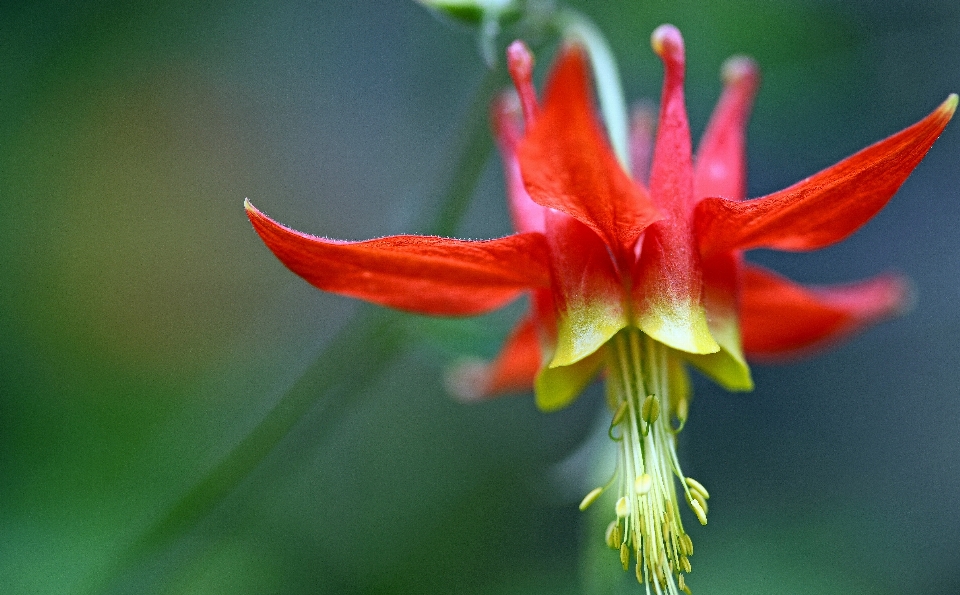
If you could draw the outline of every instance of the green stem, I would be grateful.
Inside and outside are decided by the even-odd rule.
[[[324,407],[323,423],[328,427],[350,408],[361,392],[377,378],[376,371],[383,370],[401,354],[407,338],[395,313],[364,305],[356,316],[341,330],[289,390],[251,431],[218,463],[185,494],[120,557],[108,583],[98,585],[92,592],[122,592],[125,578],[148,556],[161,553],[207,516],[248,477],[306,414],[316,406]],[[445,181],[438,195],[440,206],[433,222],[426,226],[428,233],[439,235],[453,235],[467,210],[476,185],[492,150],[488,125],[487,108],[494,93],[502,84],[504,77],[501,71],[491,70],[486,72],[478,87],[462,128],[456,138],[462,139],[449,164],[450,177]],[[322,400],[335,389],[338,399]],[[315,435],[323,434],[315,428]]]

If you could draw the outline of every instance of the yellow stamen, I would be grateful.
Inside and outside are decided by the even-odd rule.
[[[636,494],[641,496],[646,495],[650,491],[652,484],[652,479],[650,475],[645,473],[636,478],[634,485],[634,490]]]
[[[630,505],[628,500],[626,496],[622,496],[624,497],[619,498],[615,506],[615,510],[617,517],[622,518],[627,517],[630,511],[629,509]]]
[[[628,570],[632,555],[636,556],[635,570],[638,581],[659,595],[678,595],[684,591],[674,580],[691,569],[689,558],[693,552],[692,540],[684,531],[678,508],[678,479],[683,490],[683,495],[701,523],[705,523],[707,491],[700,483],[683,476],[676,452],[676,429],[671,418],[685,420],[687,409],[685,392],[680,394],[681,402],[671,402],[671,365],[678,365],[669,358],[679,357],[668,348],[633,328],[627,328],[615,335],[611,341],[607,359],[610,407],[615,411],[611,428],[617,427],[617,436],[613,436],[618,449],[618,467],[615,479],[620,494],[614,507],[616,518],[606,529],[606,544],[618,551],[623,569]],[[591,493],[583,501],[592,504]]]
[[[626,402],[621,402],[614,415],[611,423],[611,427],[617,426],[622,422],[625,415],[628,409],[628,406]]]
[[[619,521],[613,520],[608,526],[605,537],[607,545],[612,549],[618,549],[622,541],[622,532],[619,525]]]
[[[694,551],[693,546],[691,538],[686,534],[682,534],[679,539],[681,548],[683,552],[686,556],[692,556]]]
[[[597,487],[592,490],[584,497],[579,506],[579,511],[584,511],[597,500],[604,491],[604,487]]]
[[[710,496],[709,493],[703,485],[696,480],[691,477],[686,477],[685,481],[691,490],[695,490],[699,492],[703,495],[704,499],[709,499]]]
[[[706,500],[703,495],[699,492],[695,490],[691,490],[690,494],[693,498],[700,506],[704,512],[704,514],[708,514],[709,508]]]
[[[656,396],[652,395],[648,395],[644,401],[641,408],[641,415],[643,420],[648,424],[652,424],[659,418],[660,410],[660,403]]]
[[[701,505],[697,500],[693,499],[689,502],[691,508],[696,515],[701,525],[706,525],[707,521],[706,514]]]

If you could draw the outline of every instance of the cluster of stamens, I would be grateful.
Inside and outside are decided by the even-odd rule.
[[[676,454],[676,434],[682,429],[687,413],[687,398],[685,394],[670,394],[669,354],[665,347],[634,329],[624,329],[609,344],[607,369],[608,399],[614,412],[609,434],[618,445],[617,473],[608,485],[591,490],[579,507],[584,510],[616,483],[619,496],[614,505],[615,518],[606,529],[606,544],[617,551],[625,571],[629,569],[633,559],[637,581],[658,594],[691,593],[684,576],[691,571],[690,557],[693,553],[693,542],[684,530],[679,512],[675,477],[679,480],[685,499],[701,524],[706,524],[709,493],[699,482],[682,474]]]

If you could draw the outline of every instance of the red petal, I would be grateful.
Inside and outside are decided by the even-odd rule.
[[[567,213],[593,229],[615,253],[626,259],[643,230],[659,217],[645,193],[637,187],[623,170],[604,137],[596,118],[589,89],[586,61],[583,50],[574,45],[564,49],[548,83],[544,105],[520,147],[519,156],[523,179],[530,197],[539,204]]]
[[[420,236],[394,236],[360,242],[348,242],[318,238],[292,230],[270,219],[246,201],[247,215],[264,243],[292,271],[320,289],[403,310],[436,315],[472,315],[492,310],[517,297],[522,291],[534,287],[548,287],[550,282],[546,243],[541,233],[518,234],[495,240],[470,241]]]
[[[545,208],[534,202],[529,196],[524,186],[516,153],[522,129],[519,101],[514,93],[504,93],[495,99],[491,108],[491,116],[495,136],[502,158],[509,206],[515,229],[521,232],[535,231],[544,232],[544,216]]]
[[[681,351],[701,354],[717,352],[720,348],[709,331],[706,314],[702,304],[702,282],[699,256],[696,252],[689,226],[686,221],[671,220],[655,223],[645,234],[639,260],[633,271],[632,297],[636,325],[647,334],[662,343]]]
[[[860,227],[885,205],[928,151],[954,113],[958,97],[952,94],[938,109],[916,124],[896,134],[785,190],[757,199],[738,203],[718,198],[707,198],[697,206],[697,221],[701,252],[707,254],[730,250],[762,247],[798,251],[818,249],[842,240]]]
[[[740,328],[740,280],[743,264],[742,255],[738,252],[727,252],[703,260],[703,304],[707,314],[708,328],[721,349],[717,353],[684,356],[687,360],[725,388],[732,391],[752,390],[753,383],[743,351]]]
[[[818,288],[804,287],[765,269],[747,265],[743,271],[741,325],[744,350],[750,359],[776,359],[805,354],[838,341],[872,324],[902,311],[909,295],[908,286],[904,279],[895,275],[884,275],[853,284]]]
[[[553,367],[570,365],[594,353],[618,331],[629,323],[624,303],[625,293],[624,285],[616,270],[609,251],[601,239],[589,228],[572,217],[556,211],[548,211],[546,220],[553,275],[553,294],[556,311],[556,346],[549,365]]]
[[[631,171],[634,183],[640,185],[645,191],[649,180],[650,169],[653,153],[653,145],[657,116],[654,107],[642,101],[632,109],[629,139],[629,145],[631,160]]]
[[[466,362],[454,369],[448,378],[449,389],[461,399],[470,401],[493,397],[505,393],[527,391],[532,390],[535,378],[542,362],[541,349],[536,320],[532,315],[528,315],[515,328],[508,338],[496,359],[489,363],[479,362]]]
[[[533,76],[534,58],[526,44],[521,40],[514,40],[506,50],[508,70],[513,81],[523,112],[524,118],[530,126],[539,112],[539,107],[533,83]]]
[[[693,205],[693,177],[690,134],[683,89],[685,69],[684,43],[679,31],[673,25],[661,25],[652,34],[652,46],[663,62],[665,70],[658,125],[650,176],[650,192],[654,204],[674,219],[686,219]]]
[[[653,47],[663,60],[665,73],[659,123],[650,178],[650,192],[656,205],[666,214],[666,218],[653,224],[645,233],[639,261],[634,269],[633,299],[638,326],[651,337],[676,349],[692,353],[714,353],[720,348],[710,334],[701,300],[702,288],[700,261],[692,230],[693,186],[690,137],[683,92],[684,66],[683,40],[678,30],[670,24],[655,29],[652,38]]]
[[[743,200],[746,195],[746,162],[745,147],[746,127],[753,101],[759,82],[759,74],[755,64],[750,58],[737,57],[729,59],[724,65],[722,75],[726,85],[698,147],[694,179],[694,194],[696,198],[721,197],[737,201]]]

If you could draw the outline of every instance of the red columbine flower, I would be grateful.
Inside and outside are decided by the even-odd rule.
[[[806,288],[744,261],[742,253],[750,247],[802,251],[826,247],[849,236],[884,206],[932,145],[956,110],[956,94],[918,123],[785,190],[753,200],[745,200],[744,130],[759,78],[753,62],[739,57],[724,67],[725,90],[693,158],[683,94],[684,46],[678,30],[668,24],[655,30],[651,43],[665,65],[665,79],[648,180],[642,155],[651,153],[643,117],[632,133],[633,171],[628,175],[610,148],[594,110],[583,48],[565,46],[547,84],[542,106],[531,83],[532,58],[520,42],[513,44],[507,54],[525,120],[525,131],[508,97],[494,103],[495,132],[504,158],[511,211],[518,233],[496,240],[470,241],[418,236],[397,236],[360,242],[330,240],[296,232],[271,220],[247,202],[248,216],[265,243],[285,265],[316,287],[404,310],[435,315],[471,315],[490,311],[529,291],[532,311],[520,322],[493,363],[460,371],[458,390],[476,398],[533,385],[538,406],[547,411],[565,407],[603,368],[612,418],[610,433],[618,447],[618,470],[610,483],[587,494],[582,509],[615,484],[618,495],[606,542],[618,551],[625,570],[634,557],[638,581],[672,593],[683,590],[694,547],[681,522],[675,479],[699,521],[706,524],[708,491],[681,472],[674,441],[687,417],[690,394],[686,368],[691,364],[730,390],[749,390],[753,385],[745,357],[778,358],[833,342],[900,309],[905,297],[904,283],[894,275],[834,288]]]

